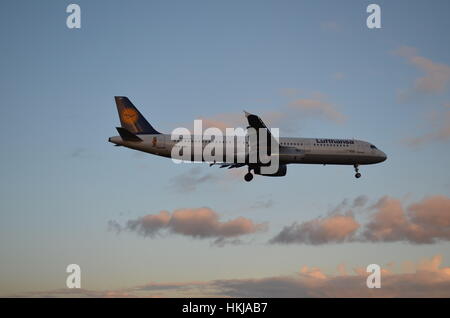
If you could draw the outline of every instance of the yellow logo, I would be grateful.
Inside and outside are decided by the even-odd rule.
[[[157,143],[157,137],[153,137],[152,141],[152,145],[155,147]]]
[[[127,124],[131,124],[131,125],[136,123],[138,119],[138,113],[133,109],[129,108],[125,108],[121,113],[122,120]]]

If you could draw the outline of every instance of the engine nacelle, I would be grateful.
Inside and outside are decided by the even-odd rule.
[[[279,177],[285,176],[287,173],[287,165],[285,164],[280,164],[278,169],[275,173],[271,174],[266,174],[261,173],[261,167],[255,167],[254,169],[254,173],[260,175],[264,176]]]

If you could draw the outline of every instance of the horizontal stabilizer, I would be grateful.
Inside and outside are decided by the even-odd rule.
[[[122,139],[126,141],[130,141],[139,142],[143,140],[137,136],[126,129],[121,127],[116,127],[117,130]]]

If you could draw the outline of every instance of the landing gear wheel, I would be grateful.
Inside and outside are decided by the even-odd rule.
[[[248,172],[244,177],[244,178],[246,182],[250,182],[253,178],[253,174],[250,172]]]
[[[359,173],[359,169],[357,164],[354,164],[354,168],[356,173],[355,176],[355,178],[359,178],[361,177],[361,173]]]

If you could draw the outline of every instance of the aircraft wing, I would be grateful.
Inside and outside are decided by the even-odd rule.
[[[261,128],[269,130],[269,134],[270,132],[270,131],[264,123],[259,116],[244,111],[244,112],[249,124],[249,127],[251,127],[255,129],[259,129]]]
[[[267,147],[270,154],[271,152],[271,139],[273,138],[278,145],[278,142],[273,136],[270,130],[261,119],[259,116],[244,111],[249,124],[248,128],[254,128],[259,139],[259,133],[260,129],[265,129],[267,134]],[[219,163],[213,162],[215,163],[210,163],[210,166],[218,165],[220,169],[221,168],[229,168],[227,169],[240,168],[249,164],[245,163],[231,163],[223,162]],[[250,151],[257,151],[259,144],[258,140],[254,147],[250,146]]]
[[[245,115],[247,119],[250,127],[254,128],[256,130],[257,134],[259,133],[259,129],[265,129],[267,133],[268,138],[267,139],[267,145],[269,149],[271,144],[270,142],[272,138],[274,138],[270,130],[265,124],[259,116],[244,111]],[[278,145],[278,140],[277,142],[275,138],[274,140]]]
[[[210,163],[210,167],[218,164],[219,168],[226,168],[230,169],[235,168],[240,168],[248,164],[245,163]]]

